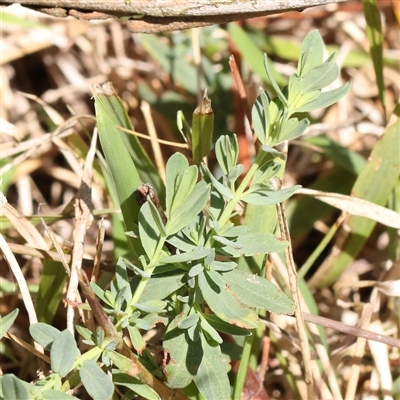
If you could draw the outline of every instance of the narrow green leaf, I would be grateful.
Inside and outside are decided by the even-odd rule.
[[[51,323],[60,303],[63,289],[67,278],[66,272],[61,262],[46,259],[43,266],[37,297],[36,296],[35,308],[37,312],[37,317],[39,322]]]
[[[185,280],[183,278],[186,273],[179,273],[181,274],[167,275],[152,275],[152,276],[147,283],[145,288],[139,300],[140,304],[146,302],[150,300],[161,300],[165,298],[177,290],[185,284]]]
[[[362,199],[367,200],[379,205],[384,205],[387,201],[393,189],[398,183],[400,171],[400,161],[399,157],[400,151],[399,130],[400,132],[400,120],[397,120],[394,124],[389,127],[377,142],[370,155],[366,164],[362,170],[355,183],[352,190],[353,195]],[[351,216],[346,224],[349,233],[344,244],[341,245],[342,251],[332,259],[332,262],[327,270],[319,269],[315,275],[310,279],[310,285],[314,287],[324,287],[336,281],[341,274],[347,269],[364,245],[377,222],[370,219],[356,216]]]
[[[241,328],[251,329],[257,327],[257,316],[254,311],[241,303],[235,295],[226,284],[224,289],[222,289],[212,281],[212,280],[206,271],[198,275],[198,281],[199,287],[203,296],[211,310],[221,319],[224,321]]]
[[[20,309],[16,309],[11,312],[3,317],[0,316],[0,339],[1,339],[13,324],[18,315]]]
[[[297,70],[297,74],[299,77],[304,76],[311,70],[315,67],[323,62],[323,42],[321,37],[318,31],[314,30],[308,34],[304,39],[301,46],[300,53]]]
[[[83,365],[79,371],[80,376],[83,384],[85,388],[91,397],[95,400],[110,400],[114,392],[114,386],[110,378],[94,361],[90,360],[86,360]]]
[[[132,298],[132,293],[131,288],[129,283],[129,279],[127,269],[125,262],[123,258],[119,258],[116,265],[115,277],[116,283],[119,291],[122,291],[125,287],[126,289],[124,296],[127,302],[129,304]]]
[[[48,390],[43,391],[43,400],[70,400],[72,399],[79,400],[78,398],[72,395],[71,395],[59,390],[48,389]]]
[[[212,184],[213,187],[226,199],[230,200],[234,198],[234,196],[230,189],[222,183],[217,180],[205,164],[201,164],[201,171],[205,181]]]
[[[135,350],[140,354],[142,354],[142,353],[146,347],[146,344],[141,334],[137,328],[133,326],[128,326],[127,330],[128,328],[129,337]]]
[[[141,207],[139,213],[139,222],[138,220],[139,228],[139,233],[141,242],[144,249],[150,261],[153,257],[156,249],[161,236],[161,234],[151,212],[149,202],[145,202]]]
[[[200,163],[204,157],[208,156],[211,149],[214,125],[214,114],[211,105],[211,100],[207,96],[207,92],[206,90],[200,104],[195,110],[193,114],[192,127],[192,153],[194,164],[200,164]]]
[[[263,59],[263,53],[254,41],[250,34],[247,32],[236,23],[232,23],[228,25],[228,30],[232,39],[242,55],[245,61],[260,78],[265,84],[270,84],[266,75],[265,74],[265,70],[262,65]],[[282,86],[286,84],[286,79],[274,69],[272,70],[273,78],[278,84]]]
[[[277,95],[280,100],[285,106],[287,109],[289,106],[288,101],[281,90],[274,78],[273,75],[271,67],[269,61],[268,57],[265,53],[264,56],[264,64],[267,74],[272,86],[274,89]]]
[[[204,317],[210,325],[218,331],[226,333],[232,335],[244,336],[248,336],[251,335],[251,331],[247,329],[241,328],[230,324],[220,319],[220,318],[213,314],[202,314],[202,317]]]
[[[122,386],[127,388],[138,395],[147,400],[160,400],[159,396],[153,389],[146,385],[137,378],[129,375],[121,371],[117,370],[113,370],[113,381],[115,385]]]
[[[318,109],[324,108],[329,106],[337,102],[341,98],[349,92],[351,88],[351,83],[347,82],[338,88],[325,92],[321,93],[319,97],[300,107],[295,110],[297,114],[298,113],[309,112]]]
[[[279,141],[287,140],[291,140],[295,139],[303,134],[310,124],[310,121],[306,118],[304,119],[303,119],[298,123],[293,126],[291,130],[285,124],[281,133],[280,132]]]
[[[239,152],[239,147],[236,134],[231,135],[223,135],[219,137],[215,145],[215,152],[217,159],[218,163],[225,175],[228,175],[232,169],[236,166],[238,158]]]
[[[209,248],[205,248],[207,249],[199,249],[189,252],[187,252],[170,256],[162,259],[162,263],[166,264],[166,263],[170,264],[187,262],[189,261],[193,261],[203,259],[213,253],[216,250]]]
[[[384,117],[386,121],[386,109],[385,88],[383,72],[383,36],[381,18],[381,14],[378,6],[376,0],[363,0],[364,12],[367,25],[367,36],[370,46],[370,54],[373,62],[379,94],[379,98],[382,104]]]
[[[265,144],[267,141],[267,137],[269,130],[270,126],[269,113],[269,105],[270,101],[267,92],[260,88],[260,94],[253,105],[251,113],[252,115],[252,122],[255,133],[261,142],[261,143]]]
[[[202,395],[206,399],[230,399],[230,385],[227,373],[228,366],[230,365],[222,360],[220,347],[218,343],[212,341],[208,341],[202,332],[200,335],[202,346],[204,353],[202,361],[194,378],[194,382]]]
[[[178,324],[178,328],[182,330],[185,330],[195,325],[196,325],[199,320],[200,316],[198,315],[200,314],[194,313],[182,319]]]
[[[80,352],[77,346],[74,338],[68,330],[64,330],[57,335],[54,340],[52,344],[50,353],[51,365],[51,369],[62,377],[65,377],[70,371],[73,365],[75,360],[80,354]]]
[[[274,283],[255,274],[249,273],[236,269],[222,274],[224,279],[225,279],[232,290],[237,295],[241,302],[251,307],[256,307],[279,314],[289,314],[293,312],[295,306],[293,300],[278,288]]]
[[[339,69],[336,63],[330,62],[319,65],[308,72],[303,78],[301,84],[301,89],[302,93],[307,93],[322,89],[330,84],[338,77],[339,73]]]
[[[138,220],[138,216],[139,206],[136,200],[135,195],[136,190],[142,183],[141,179],[134,163],[121,137],[121,133],[116,127],[116,125],[122,123],[114,109],[113,99],[115,92],[110,84],[101,86],[94,86],[96,117],[100,141],[108,164],[110,168],[117,192],[119,201],[127,231],[134,230],[134,225]],[[138,259],[141,252],[141,248],[137,239],[130,239],[135,258]]]
[[[241,200],[249,204],[262,205],[267,205],[276,204],[284,201],[288,199],[295,191],[301,187],[300,185],[296,185],[292,187],[276,191],[271,188],[270,185],[262,184],[256,184],[251,186],[249,190],[245,193]]]
[[[195,187],[194,189],[186,199],[185,203],[184,203],[177,209],[173,213],[167,223],[166,228],[168,235],[171,235],[176,233],[187,225],[196,218],[196,217],[204,208],[208,200],[210,192],[210,185],[205,185],[204,181],[200,181]]]
[[[248,256],[259,254],[264,254],[272,252],[281,252],[287,247],[288,243],[285,241],[277,239],[274,235],[267,233],[249,233],[238,237],[236,242],[236,246],[224,246],[222,249],[233,257]]]

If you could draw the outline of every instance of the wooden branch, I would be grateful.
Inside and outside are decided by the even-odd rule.
[[[288,0],[284,1],[268,0],[74,0],[19,0],[19,4],[54,16],[61,17],[73,16],[80,19],[84,19],[129,18],[127,25],[131,31],[151,33],[163,31],[178,30],[245,19],[290,11],[301,11],[306,8],[333,3],[343,2],[345,0]],[[9,5],[16,2],[12,0],[0,0],[0,5]]]

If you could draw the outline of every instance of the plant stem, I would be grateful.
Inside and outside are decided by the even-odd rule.
[[[243,389],[245,382],[248,366],[253,341],[254,333],[254,329],[251,335],[245,337],[241,359],[239,365],[239,367],[237,372],[232,396],[232,400],[240,400]]]

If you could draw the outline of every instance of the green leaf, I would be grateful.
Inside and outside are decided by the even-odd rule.
[[[292,118],[287,121],[283,126],[282,130],[279,136],[279,141],[288,140],[292,140],[298,137],[303,134],[310,124],[310,121],[306,118],[298,122],[297,118]],[[287,122],[295,120],[289,126]]]
[[[269,111],[269,105],[270,101],[267,92],[260,88],[260,94],[253,105],[251,113],[252,115],[252,122],[255,133],[261,142],[261,143],[265,144],[267,141],[267,136],[270,128]]]
[[[142,353],[146,347],[146,344],[141,334],[137,328],[133,326],[128,326],[128,331],[130,339],[135,350],[140,354],[142,354]]]
[[[219,137],[215,145],[215,151],[218,163],[225,175],[228,175],[232,169],[236,166],[238,158],[239,152],[239,147],[237,137],[234,133],[233,135],[223,135]]]
[[[293,300],[278,288],[274,283],[255,274],[248,273],[237,269],[224,273],[223,276],[233,292],[235,292],[241,302],[251,307],[257,307],[278,314],[289,314],[293,312],[295,306]]]
[[[53,342],[57,336],[61,333],[58,329],[52,326],[45,323],[38,323],[29,325],[29,331],[34,340],[42,346],[47,350],[50,350]]]
[[[8,399],[29,400],[31,399],[29,392],[32,386],[25,382],[19,379],[13,374],[7,374],[1,377],[1,386],[4,400]]]
[[[267,233],[248,233],[237,238],[236,243],[235,241],[236,246],[225,246],[221,249],[233,257],[248,256],[259,254],[264,254],[268,253],[273,252],[277,253],[283,251],[287,247],[288,243],[285,241],[277,239],[274,235]]]
[[[323,42],[321,37],[318,31],[314,30],[308,34],[304,39],[301,46],[300,53],[297,70],[297,74],[299,77],[304,76],[311,70],[323,62]]]
[[[230,189],[218,180],[213,175],[205,164],[201,164],[201,171],[205,181],[211,183],[214,188],[223,196],[223,198],[230,200],[234,198],[234,196]],[[220,180],[222,179],[221,177]]]
[[[399,133],[400,129],[400,120],[398,120],[388,128],[374,147],[365,165],[357,179],[351,191],[352,195],[359,198],[370,201],[379,205],[384,205],[387,201],[393,189],[398,183],[400,172],[400,161],[399,157],[400,151]],[[335,256],[328,265],[328,269],[319,269],[309,282],[312,287],[324,287],[331,284],[336,281],[341,274],[353,263],[355,258],[366,242],[376,224],[373,220],[357,216],[350,216],[346,223],[346,238],[345,242],[341,244],[342,251]]]
[[[197,215],[202,211],[206,204],[208,200],[210,192],[210,186],[205,184],[204,181],[199,181],[201,182],[197,183],[194,189],[186,199],[185,203],[181,204],[181,206],[174,211],[167,223],[166,228],[169,236],[176,233],[187,225],[196,218]]]
[[[165,349],[169,352],[170,359],[169,363],[165,366],[164,371],[167,378],[168,386],[172,388],[183,388],[189,385],[193,378],[193,376],[196,372],[201,361],[203,353],[200,341],[191,341],[188,337],[186,330],[180,330],[177,325],[187,316],[183,313],[176,317],[169,325],[165,334],[163,345]]]
[[[370,54],[373,62],[380,100],[383,108],[384,120],[386,120],[386,110],[385,87],[383,72],[384,71],[383,64],[383,45],[384,41],[383,37],[381,17],[380,11],[378,6],[376,0],[364,0],[363,3],[365,19],[367,24],[366,32],[370,47]]]
[[[195,164],[200,164],[200,163],[204,157],[208,156],[211,149],[214,125],[214,114],[211,105],[211,100],[207,96],[207,91],[205,91],[201,103],[195,110],[193,114],[192,127],[192,150],[193,160]]]
[[[288,101],[278,85],[273,76],[268,57],[265,53],[264,55],[264,65],[269,79],[273,88],[274,88],[275,92],[282,103],[288,109],[289,105]],[[273,120],[271,117],[271,121]]]
[[[94,361],[90,360],[86,360],[83,365],[79,371],[80,376],[83,384],[86,390],[93,399],[94,400],[106,400],[111,399],[114,392],[114,386],[110,378]]]
[[[199,320],[200,317],[199,314],[195,313],[190,315],[189,315],[181,320],[178,324],[178,328],[182,330],[184,330],[188,329],[193,326],[196,325]]]
[[[118,288],[119,291],[122,291],[125,287],[126,289],[124,295],[124,297],[126,300],[128,304],[129,304],[132,298],[132,293],[131,288],[129,283],[129,279],[127,271],[127,267],[123,258],[119,258],[116,265],[115,278],[116,284]]]
[[[222,320],[217,316],[213,314],[202,314],[202,317],[207,320],[208,323],[214,328],[218,331],[226,333],[232,335],[243,336],[247,336],[251,335],[251,331],[247,329],[241,328],[230,324]]]
[[[66,272],[61,262],[52,260],[46,259],[43,266],[38,293],[36,298],[35,307],[37,314],[38,321],[41,322],[51,323],[59,305],[62,296],[62,292],[67,278]]]
[[[18,315],[20,309],[16,309],[11,312],[3,317],[0,316],[0,337],[1,339],[13,324]]]
[[[74,338],[68,330],[64,330],[57,335],[54,340],[52,344],[50,353],[51,365],[51,369],[62,377],[65,377],[70,371],[73,365],[75,360],[80,354],[80,352],[77,346]]]
[[[184,202],[185,202],[188,196],[196,184],[198,171],[196,166],[189,167],[187,159],[180,153],[175,153],[168,161],[166,167],[166,214],[168,219],[170,219],[173,212]]]
[[[255,312],[240,302],[233,291],[232,292],[226,283],[225,285],[225,289],[221,289],[218,285],[213,282],[208,273],[205,271],[197,276],[199,287],[204,298],[211,310],[222,320],[238,327],[249,329],[255,328],[257,325],[257,316]]]
[[[303,78],[301,82],[301,93],[307,93],[322,89],[332,83],[338,77],[339,73],[339,69],[336,63],[332,62],[328,62],[317,66],[308,72]]]
[[[178,273],[180,274],[167,275],[169,274],[157,275],[153,274],[147,283],[145,288],[139,300],[140,304],[146,302],[150,300],[161,300],[173,293],[185,284],[185,280],[183,279],[186,273]]]
[[[159,396],[153,389],[146,385],[137,378],[132,376],[130,376],[123,372],[115,369],[112,374],[113,378],[114,385],[122,386],[127,388],[138,395],[147,400],[160,400]]]
[[[66,393],[60,390],[58,390],[48,389],[43,392],[43,400],[69,400],[74,399],[78,400],[78,398],[72,395]]]
[[[202,347],[204,352],[202,360],[194,379],[196,385],[202,395],[206,399],[230,399],[230,385],[227,373],[229,366],[228,364],[223,362],[221,355],[221,350],[219,344],[213,341],[208,341],[204,335],[205,334],[200,333]]]
[[[153,257],[161,236],[161,233],[158,227],[158,225],[155,221],[151,212],[149,202],[145,202],[140,209],[139,214],[139,218],[138,222],[139,228],[139,234],[142,245],[150,261]]]
[[[215,250],[211,248],[208,248],[204,249],[200,249],[189,252],[173,255],[162,259],[162,263],[166,264],[175,263],[181,263],[198,260],[203,259],[208,256],[214,253],[216,251]]]
[[[295,109],[296,113],[310,112],[311,111],[327,107],[337,102],[341,98],[349,92],[351,88],[351,83],[348,82],[338,88],[325,92],[321,93],[319,97],[300,107]]]
[[[245,193],[241,200],[249,204],[262,205],[268,205],[280,203],[288,199],[295,191],[301,187],[300,185],[296,185],[292,187],[279,190],[273,190],[270,185],[262,184],[256,184],[251,186],[249,190]]]
[[[118,99],[111,85],[107,84],[101,87],[98,85],[94,87],[96,116],[100,142],[102,147],[108,164],[110,168],[117,192],[119,202],[127,231],[134,230],[138,217],[139,206],[135,196],[136,189],[140,186],[142,182],[138,172],[129,152],[121,136],[122,134],[116,127],[116,125],[122,125],[126,128],[126,113],[122,105],[118,103]],[[132,248],[133,255],[137,260],[142,251],[138,240],[129,238]],[[118,109],[114,108],[119,104]]]

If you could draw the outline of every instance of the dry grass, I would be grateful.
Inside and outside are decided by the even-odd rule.
[[[21,23],[2,21],[3,36],[1,55],[1,117],[2,189],[8,201],[2,212],[11,222],[2,217],[2,234],[15,256],[15,268],[20,268],[33,298],[40,282],[43,260],[32,249],[42,249],[57,258],[64,252],[68,263],[77,222],[74,218],[73,199],[79,188],[84,169],[80,141],[89,144],[95,122],[90,86],[110,80],[125,103],[136,130],[146,134],[149,124],[142,115],[141,101],[155,98],[150,103],[155,130],[159,138],[175,142],[180,139],[174,124],[176,110],[185,103],[189,110],[195,108],[196,96],[186,90],[152,59],[138,34],[133,34],[115,20],[89,23],[71,19],[59,20],[15,7],[4,10],[20,19]],[[265,31],[269,35],[299,42],[311,29],[318,29],[326,43],[339,46],[338,63],[344,65],[340,81],[353,81],[353,89],[343,100],[323,113],[312,114],[318,123],[309,130],[308,138],[324,131],[331,140],[366,158],[385,129],[385,117],[380,103],[372,64],[353,54],[351,63],[346,56],[369,47],[365,31],[365,19],[360,4],[351,2],[339,7],[335,5],[312,9],[301,14],[293,13],[248,21],[245,25]],[[398,234],[378,224],[357,257],[335,284],[316,289],[311,278],[312,292],[320,315],[334,320],[398,339],[400,323],[399,302],[400,264]],[[312,363],[314,378],[318,383],[320,399],[385,399],[400,398],[400,356],[396,347],[338,332],[329,327],[324,328],[331,352],[327,355],[315,324],[309,324],[315,346],[311,357],[322,361],[323,371],[319,370],[316,362]],[[268,367],[263,379],[269,398],[294,399],[305,391],[293,321],[290,317],[273,317],[269,328],[273,343],[262,359]],[[21,313],[10,331],[14,336],[1,342],[1,373],[12,373],[28,381],[36,379],[37,364],[34,357],[20,346],[13,337],[31,342],[27,327],[35,320],[25,310],[27,303],[21,295],[10,267],[10,257],[1,259],[0,304],[1,316],[18,307]],[[324,156],[317,145],[299,140],[290,146],[285,185],[299,183],[308,188],[317,183],[322,190],[349,193],[353,179],[340,181],[332,159]],[[80,254],[84,266],[96,257],[96,240],[99,223],[104,215],[105,238],[102,244],[101,268],[112,268],[113,246],[109,210],[112,206],[101,177],[94,168],[92,184],[92,225],[84,223],[84,244]],[[389,120],[399,93],[400,72],[399,68],[400,34],[390,3],[381,1],[381,11],[384,19],[385,93]],[[299,267],[303,264],[339,217],[339,213],[331,208],[305,230],[291,219],[294,206],[287,206],[292,232],[294,260]],[[207,52],[213,73],[223,72],[226,80],[229,54],[235,52],[239,62],[247,57],[237,53],[224,26],[209,31],[219,50],[211,49],[211,40],[203,50]],[[232,97],[232,105],[215,99],[214,113],[220,114],[220,128],[245,136],[244,114],[234,88],[227,87],[225,100]],[[188,32],[163,37],[166,43],[175,41],[175,46],[185,46],[185,61],[196,63],[191,46],[192,35]],[[248,98],[253,99],[260,81],[244,64],[243,72]],[[338,249],[329,244],[305,276],[307,281]],[[294,65],[277,51],[276,68],[284,77],[293,72]],[[66,327],[66,300],[59,308],[52,324],[61,329]],[[32,219],[39,211],[62,249],[58,256],[50,237],[39,220]],[[179,100],[158,102],[167,92],[179,95]],[[161,158],[165,161],[174,150],[163,146]],[[246,165],[247,148],[243,147],[241,162]],[[147,141],[142,141],[151,156],[155,154]],[[397,377],[397,394],[393,397],[393,382]],[[313,214],[314,209],[308,209],[301,219]],[[280,259],[273,260],[274,268],[279,268]],[[321,184],[332,179],[331,186]],[[391,286],[382,282],[395,281]]]

